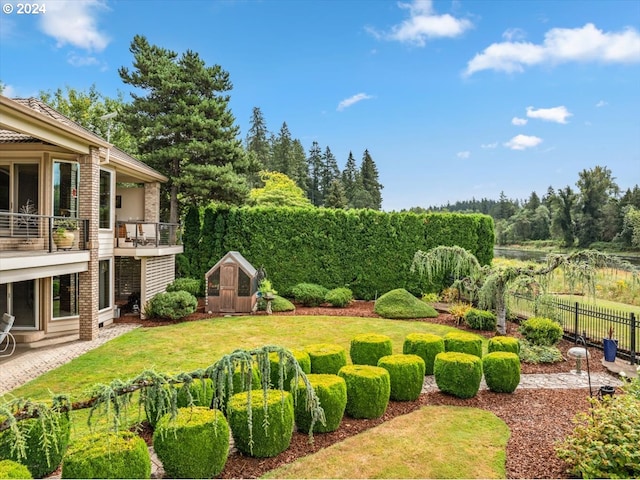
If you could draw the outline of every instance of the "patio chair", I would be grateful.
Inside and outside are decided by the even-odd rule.
[[[10,356],[14,353],[16,346],[16,342],[14,337],[10,331],[13,325],[15,320],[14,316],[7,313],[4,313],[0,322],[0,357],[6,357]]]

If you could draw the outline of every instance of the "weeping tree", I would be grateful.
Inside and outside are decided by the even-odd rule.
[[[497,317],[497,329],[500,334],[506,334],[507,293],[512,290],[518,291],[527,290],[531,292],[547,286],[550,274],[557,269],[562,269],[572,291],[578,283],[584,285],[591,297],[595,297],[597,274],[600,268],[615,268],[632,272],[637,280],[637,269],[632,265],[617,257],[593,250],[583,250],[568,254],[548,254],[545,264],[519,267],[507,266],[508,267],[482,266],[473,254],[458,246],[440,246],[426,252],[420,250],[415,253],[411,268],[411,272],[416,272],[430,283],[435,283],[448,276],[452,285],[458,289],[473,302],[477,302],[481,308],[495,310]]]

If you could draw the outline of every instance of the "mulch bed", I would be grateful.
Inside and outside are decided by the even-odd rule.
[[[294,432],[290,448],[276,457],[265,459],[255,459],[234,451],[229,457],[220,478],[256,478],[273,469],[376,426],[397,416],[406,414],[426,405],[453,405],[479,408],[493,412],[509,426],[511,433],[507,446],[506,478],[570,478],[566,471],[566,464],[555,456],[554,445],[572,431],[574,414],[588,409],[589,389],[566,389],[548,390],[520,389],[511,394],[498,394],[484,390],[480,391],[476,397],[464,400],[438,392],[422,394],[418,400],[411,402],[390,402],[386,412],[382,418],[373,420],[344,418],[339,429],[331,433],[314,435],[314,444],[309,444],[308,434]],[[287,315],[316,315],[378,317],[373,311],[373,302],[356,301],[348,308],[341,309],[324,306],[313,308],[297,307],[295,312],[283,313]],[[540,365],[522,364],[522,373],[566,373],[576,366],[566,356],[566,352],[574,343],[564,340],[558,344],[564,358],[562,362]],[[410,320],[444,324],[467,330],[466,325],[456,325],[453,316],[442,312],[437,318]],[[603,353],[591,348],[591,372],[607,372],[601,362]],[[122,317],[116,322],[136,322],[148,327],[170,324],[175,322],[142,321],[132,317]],[[185,321],[194,321],[210,317],[201,307],[199,312],[189,316]],[[507,335],[519,336],[516,324],[508,323]],[[488,336],[495,334],[473,331]],[[148,430],[142,434],[149,438]],[[429,461],[426,453],[424,461]]]

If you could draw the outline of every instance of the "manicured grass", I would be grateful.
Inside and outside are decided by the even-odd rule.
[[[505,478],[506,446],[509,436],[508,426],[492,413],[480,409],[448,406],[429,406],[407,415],[397,417],[379,426],[312,454],[268,473],[264,478]]]

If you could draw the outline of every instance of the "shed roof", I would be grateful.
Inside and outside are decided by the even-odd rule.
[[[242,269],[249,277],[253,277],[257,274],[257,270],[253,267],[249,261],[244,258],[240,252],[236,251],[231,251],[226,254],[206,273],[206,277],[207,277],[224,263],[237,263]]]

